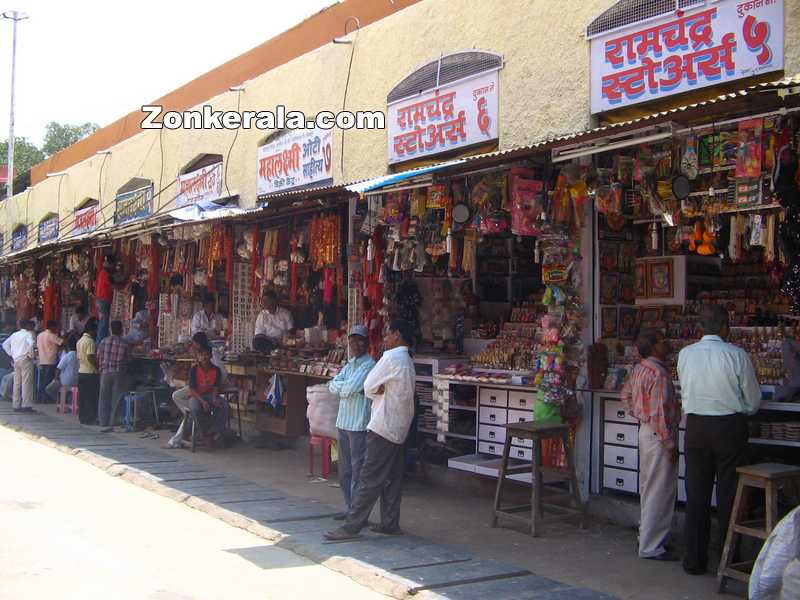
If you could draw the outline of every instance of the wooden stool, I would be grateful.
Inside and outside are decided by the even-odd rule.
[[[497,526],[498,517],[504,517],[530,526],[532,536],[537,536],[539,522],[543,520],[545,507],[557,514],[547,518],[557,519],[579,515],[581,530],[585,527],[586,507],[581,499],[575,472],[574,453],[569,437],[569,430],[566,424],[525,422],[506,425],[506,441],[495,495],[492,528]],[[531,504],[512,506],[501,508],[502,490],[505,479],[508,475],[530,471],[532,476]],[[567,469],[546,468],[542,466],[542,440],[555,438],[562,440],[567,461]],[[512,438],[527,439],[533,442],[531,466],[508,467],[508,462]],[[543,477],[544,473],[554,477],[556,482],[566,482],[571,489],[566,493],[559,487],[548,488],[556,493],[548,495],[546,499],[567,498],[575,504],[572,508],[558,504],[545,503]],[[531,519],[516,513],[531,510]]]
[[[748,561],[736,563],[731,562],[740,537],[744,536],[766,540],[778,521],[777,506],[779,488],[781,484],[793,480],[800,480],[800,467],[775,463],[765,463],[737,468],[738,478],[737,490],[717,575],[719,593],[724,591],[727,579],[734,579],[748,584],[754,561]],[[745,521],[744,518],[750,506],[749,499],[751,489],[763,489],[765,493],[766,517],[764,521]]]

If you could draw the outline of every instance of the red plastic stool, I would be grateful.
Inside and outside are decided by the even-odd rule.
[[[329,437],[313,435],[309,437],[309,446],[308,450],[309,460],[309,475],[314,475],[315,469],[315,452],[314,447],[320,447],[322,475],[323,478],[328,479],[330,475],[331,455],[331,448],[335,440]]]

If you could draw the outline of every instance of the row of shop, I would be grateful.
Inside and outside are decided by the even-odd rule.
[[[699,337],[696,309],[706,303],[724,304],[732,316],[733,338],[752,354],[766,400],[751,424],[753,449],[762,457],[793,463],[800,443],[800,396],[784,384],[783,340],[800,338],[800,199],[797,158],[800,141],[800,99],[784,92],[800,85],[799,79],[785,79],[682,109],[523,148],[456,159],[348,185],[323,185],[285,193],[266,191],[260,209],[235,209],[227,202],[187,202],[178,212],[132,218],[133,227],[102,228],[3,259],[1,290],[6,322],[33,317],[67,323],[77,305],[92,307],[93,281],[105,253],[118,257],[112,319],[122,320],[126,331],[147,324],[135,353],[142,365],[172,364],[176,380],[186,363],[192,316],[210,294],[224,323],[223,360],[240,393],[243,420],[260,431],[292,437],[306,433],[306,387],[332,378],[345,360],[347,323],[368,326],[371,353],[379,355],[384,324],[391,315],[410,320],[416,333],[417,417],[411,443],[420,459],[481,475],[496,476],[508,422],[565,418],[572,426],[583,490],[638,493],[637,427],[621,408],[617,391],[636,358],[633,340],[640,327],[660,328],[676,352]],[[270,353],[254,352],[252,340],[262,292],[272,290],[294,319],[295,329]],[[279,142],[262,163],[266,177],[294,146],[314,152],[317,133]],[[524,440],[514,440],[511,457],[523,463],[531,460],[531,450]],[[279,403],[266,399],[275,374],[283,378],[285,392]],[[152,186],[122,191],[134,205],[153,196]],[[221,162],[198,167],[201,178],[212,179]],[[556,464],[564,459],[555,447],[546,460]],[[141,379],[151,386],[160,374],[152,374]],[[180,191],[187,195],[200,184],[195,182]]]

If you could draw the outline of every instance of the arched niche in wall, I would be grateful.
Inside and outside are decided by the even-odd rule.
[[[72,235],[81,235],[89,233],[95,230],[99,225],[98,221],[100,217],[99,213],[100,209],[98,200],[93,198],[86,198],[74,209],[73,220]]]
[[[199,203],[217,200],[223,196],[224,175],[222,154],[201,154],[187,164],[179,173],[177,179],[178,188],[174,201],[174,208],[180,208]]]
[[[59,235],[59,215],[51,212],[45,215],[40,221],[38,225],[38,230],[37,234],[38,244],[42,244],[57,239]]]
[[[465,153],[466,148],[486,150],[495,147],[498,139],[499,97],[499,71],[503,65],[503,56],[491,52],[471,50],[443,56],[420,67],[400,81],[387,95],[388,156],[390,164],[422,159],[439,154],[457,155]]]
[[[114,224],[117,225],[123,224],[143,218],[151,214],[153,210],[153,184],[152,180],[141,178],[132,178],[116,191],[115,200]]]
[[[11,251],[14,252],[23,250],[27,247],[28,227],[26,224],[17,224],[12,230]]]

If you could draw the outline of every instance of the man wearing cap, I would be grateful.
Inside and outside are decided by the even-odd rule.
[[[340,397],[339,410],[336,425],[338,430],[339,450],[339,479],[347,510],[349,510],[358,487],[359,479],[366,452],[367,427],[371,416],[371,401],[365,397],[364,382],[376,363],[367,352],[368,344],[368,332],[366,326],[358,325],[351,329],[349,337],[350,360],[342,370],[329,384],[330,391]],[[334,517],[338,520],[343,520],[346,516],[346,511]]]

